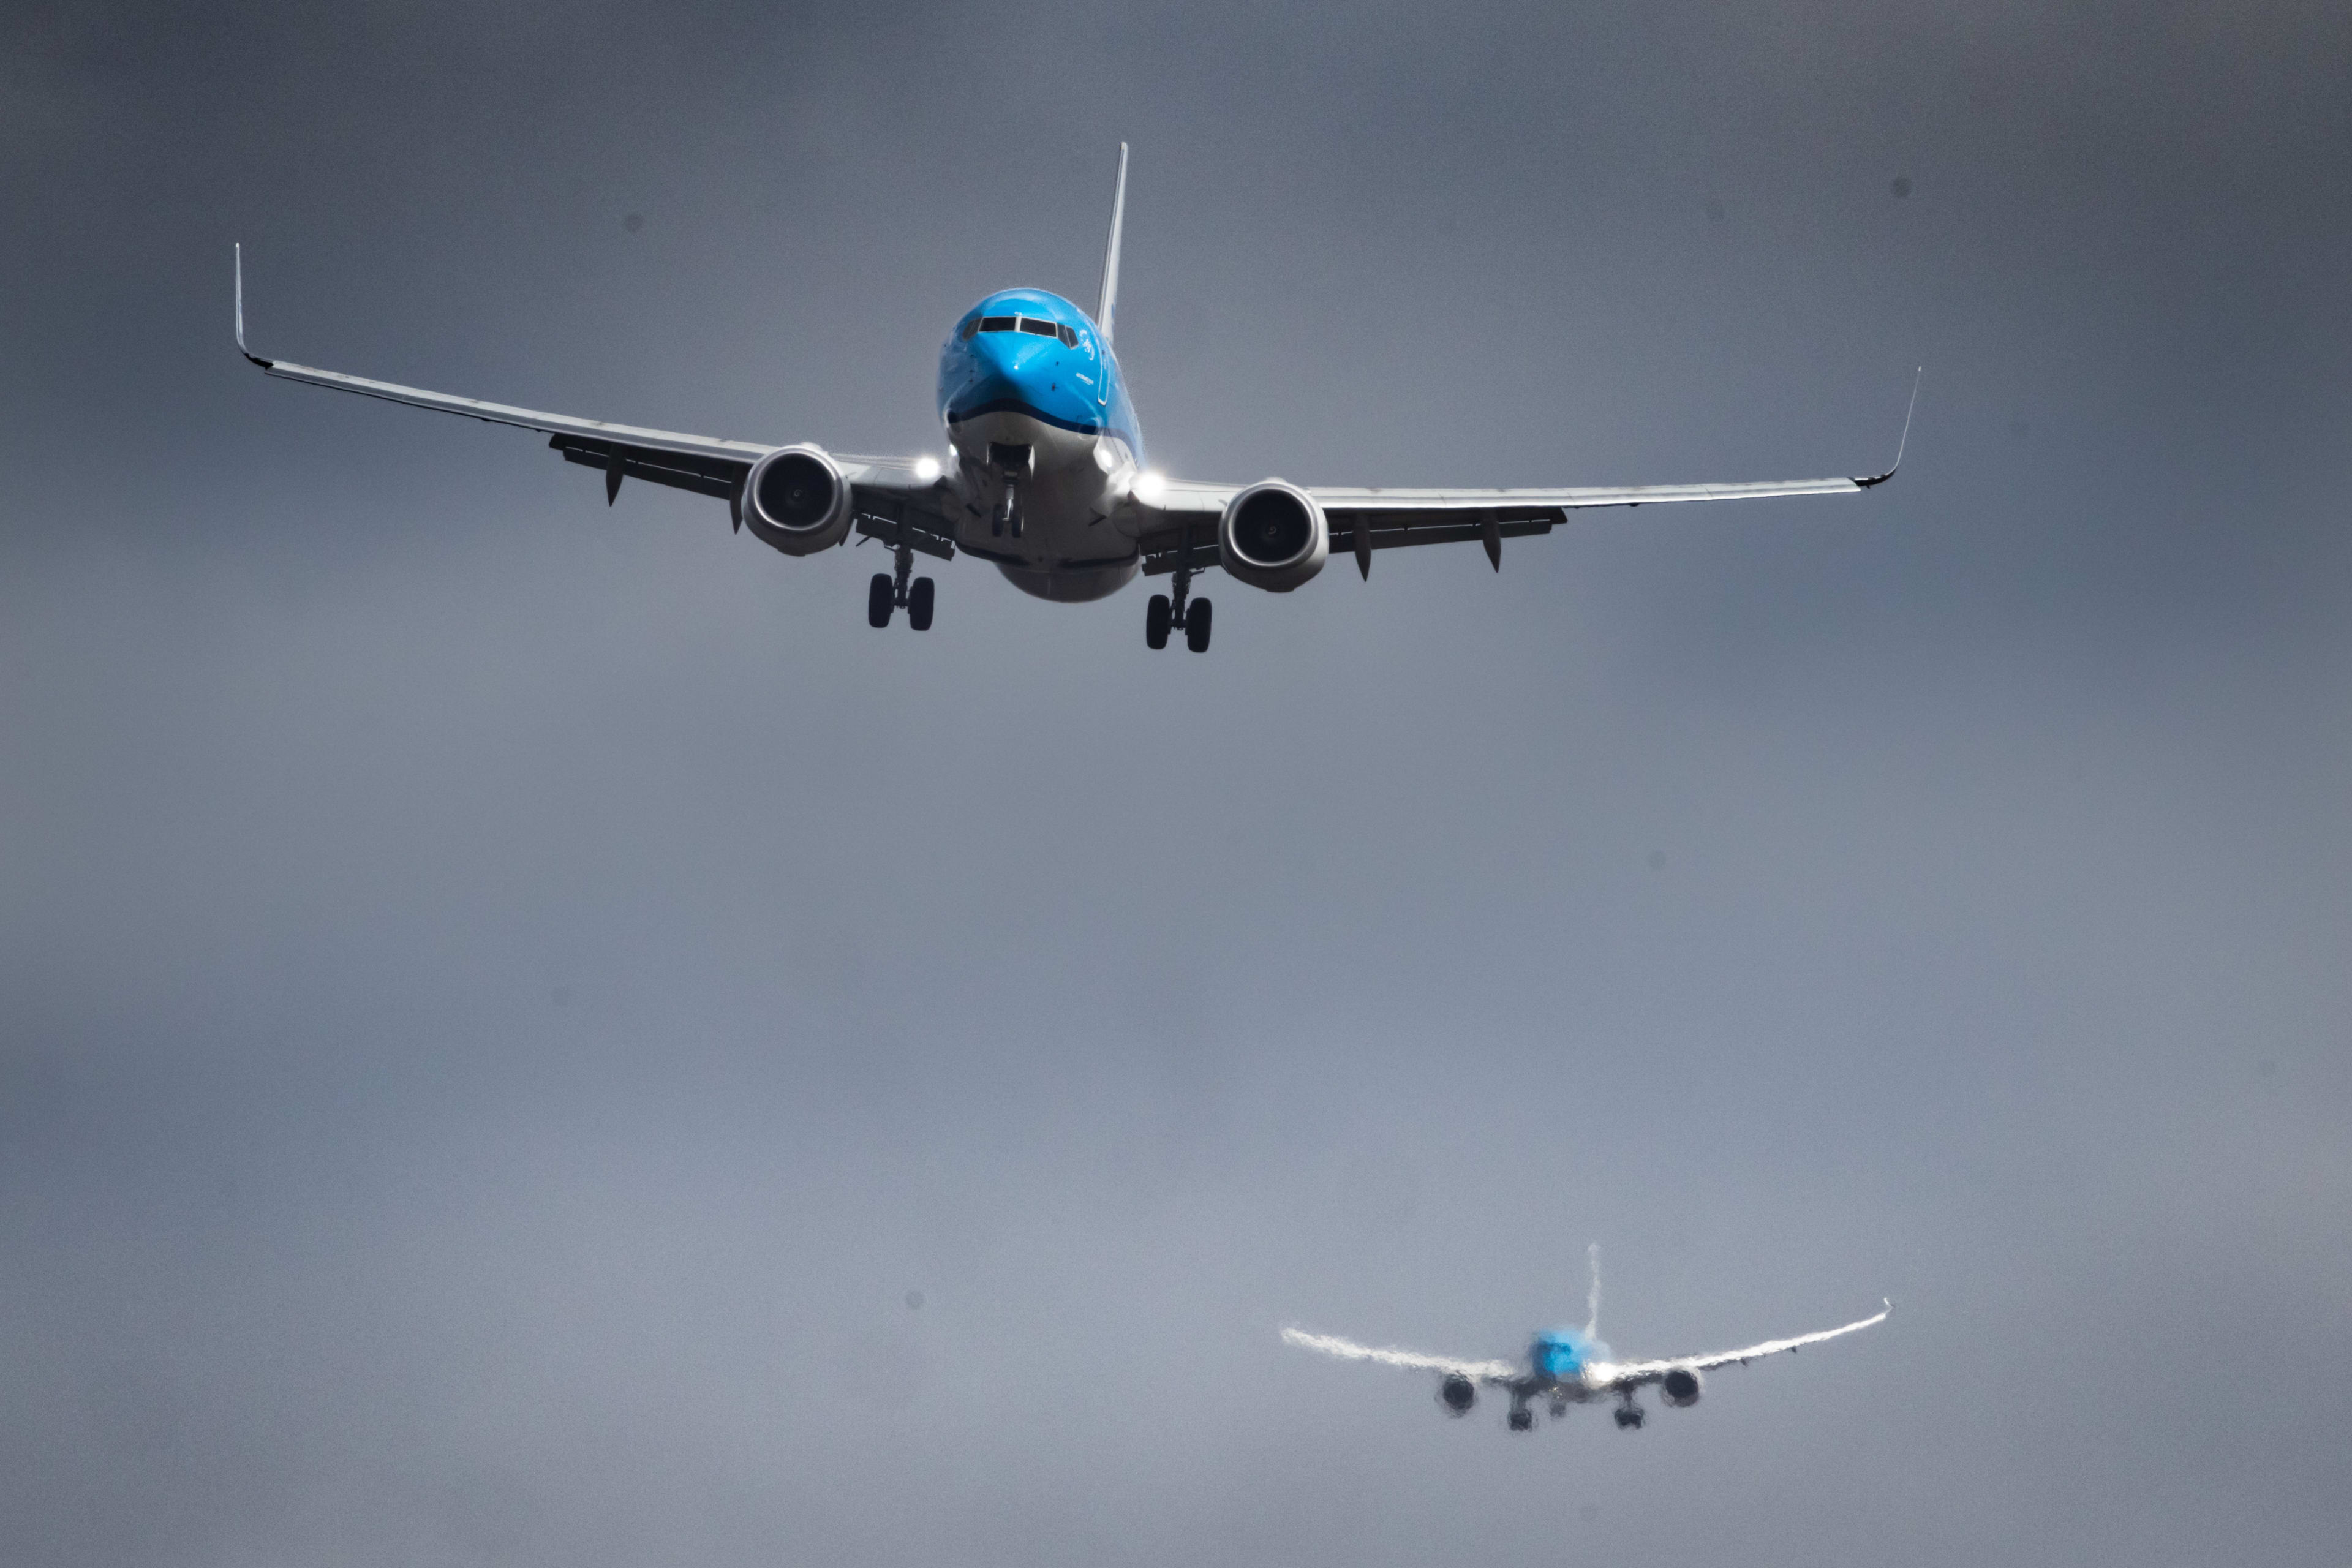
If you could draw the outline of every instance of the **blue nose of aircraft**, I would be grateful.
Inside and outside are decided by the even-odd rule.
[[[1034,405],[1050,381],[1054,351],[1060,346],[1054,341],[1029,334],[998,331],[977,334],[969,345],[972,362],[972,374],[958,404],[974,407],[1014,402]]]

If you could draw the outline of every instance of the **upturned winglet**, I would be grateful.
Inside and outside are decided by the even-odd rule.
[[[1916,409],[1917,395],[1924,370],[1923,366],[1915,370],[1915,382],[1895,460],[1885,472],[1874,476],[1859,478],[1854,481],[1858,487],[1867,489],[1885,482],[1894,477],[1899,467],[1907,445],[1907,436]]]
[[[241,241],[234,244],[235,266],[235,341],[239,353],[252,363],[266,370],[273,369],[273,362],[254,354],[247,348],[242,303]]]

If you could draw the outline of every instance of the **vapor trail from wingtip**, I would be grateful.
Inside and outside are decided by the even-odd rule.
[[[1394,1349],[1365,1346],[1339,1337],[1310,1333],[1291,1326],[1281,1329],[1282,1339],[1291,1345],[1342,1359],[1366,1361],[1413,1370],[1435,1371],[1478,1378],[1509,1378],[1517,1369],[1500,1361],[1471,1362]]]

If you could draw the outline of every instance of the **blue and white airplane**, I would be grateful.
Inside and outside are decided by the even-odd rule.
[[[1615,1363],[1609,1346],[1597,1337],[1600,1288],[1597,1245],[1591,1249],[1592,1281],[1584,1327],[1545,1330],[1533,1336],[1524,1365],[1500,1361],[1472,1361],[1362,1344],[1285,1326],[1281,1337],[1292,1345],[1343,1359],[1365,1361],[1440,1374],[1438,1398],[1451,1416],[1465,1415],[1473,1407],[1479,1384],[1505,1390],[1509,1397],[1507,1425],[1512,1431],[1527,1431],[1533,1426],[1532,1400],[1544,1399],[1554,1420],[1563,1416],[1570,1405],[1616,1399],[1614,1421],[1621,1429],[1640,1428],[1645,1414],[1634,1396],[1641,1387],[1655,1384],[1665,1404],[1683,1408],[1699,1402],[1706,1371],[1830,1341],[1877,1324],[1892,1314],[1891,1300],[1875,1315],[1833,1329],[1771,1341],[1727,1352],[1642,1362]]]
[[[863,535],[892,548],[896,570],[870,580],[868,622],[879,628],[901,607],[917,631],[932,624],[934,582],[911,575],[914,554],[984,559],[1023,591],[1054,601],[1089,601],[1113,594],[1139,574],[1172,575],[1171,592],[1149,600],[1145,636],[1154,649],[1181,629],[1193,652],[1209,647],[1213,605],[1189,593],[1193,574],[1213,565],[1257,589],[1286,594],[1316,576],[1336,547],[1349,549],[1367,579],[1375,549],[1477,540],[1497,571],[1503,538],[1549,532],[1572,509],[1861,492],[1894,476],[1643,487],[1486,489],[1305,488],[1276,478],[1247,485],[1172,480],[1153,469],[1112,347],[1128,157],[1122,143],[1097,306],[1092,315],[1048,290],[1021,288],[991,295],[962,314],[940,350],[937,405],[948,443],[944,457],[879,458],[835,455],[810,442],[774,446],[627,426],[514,407],[264,358],[245,347],[240,246],[236,271],[236,344],[267,374],[542,433],[567,460],[603,470],[609,506],[627,477],[725,499],[737,526],[786,555],[806,556]]]

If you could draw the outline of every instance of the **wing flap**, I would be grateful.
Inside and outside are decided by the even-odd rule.
[[[748,462],[709,458],[664,449],[635,447],[558,434],[551,437],[549,447],[561,452],[567,461],[598,468],[611,478],[616,453],[623,476],[734,501],[749,468]]]

